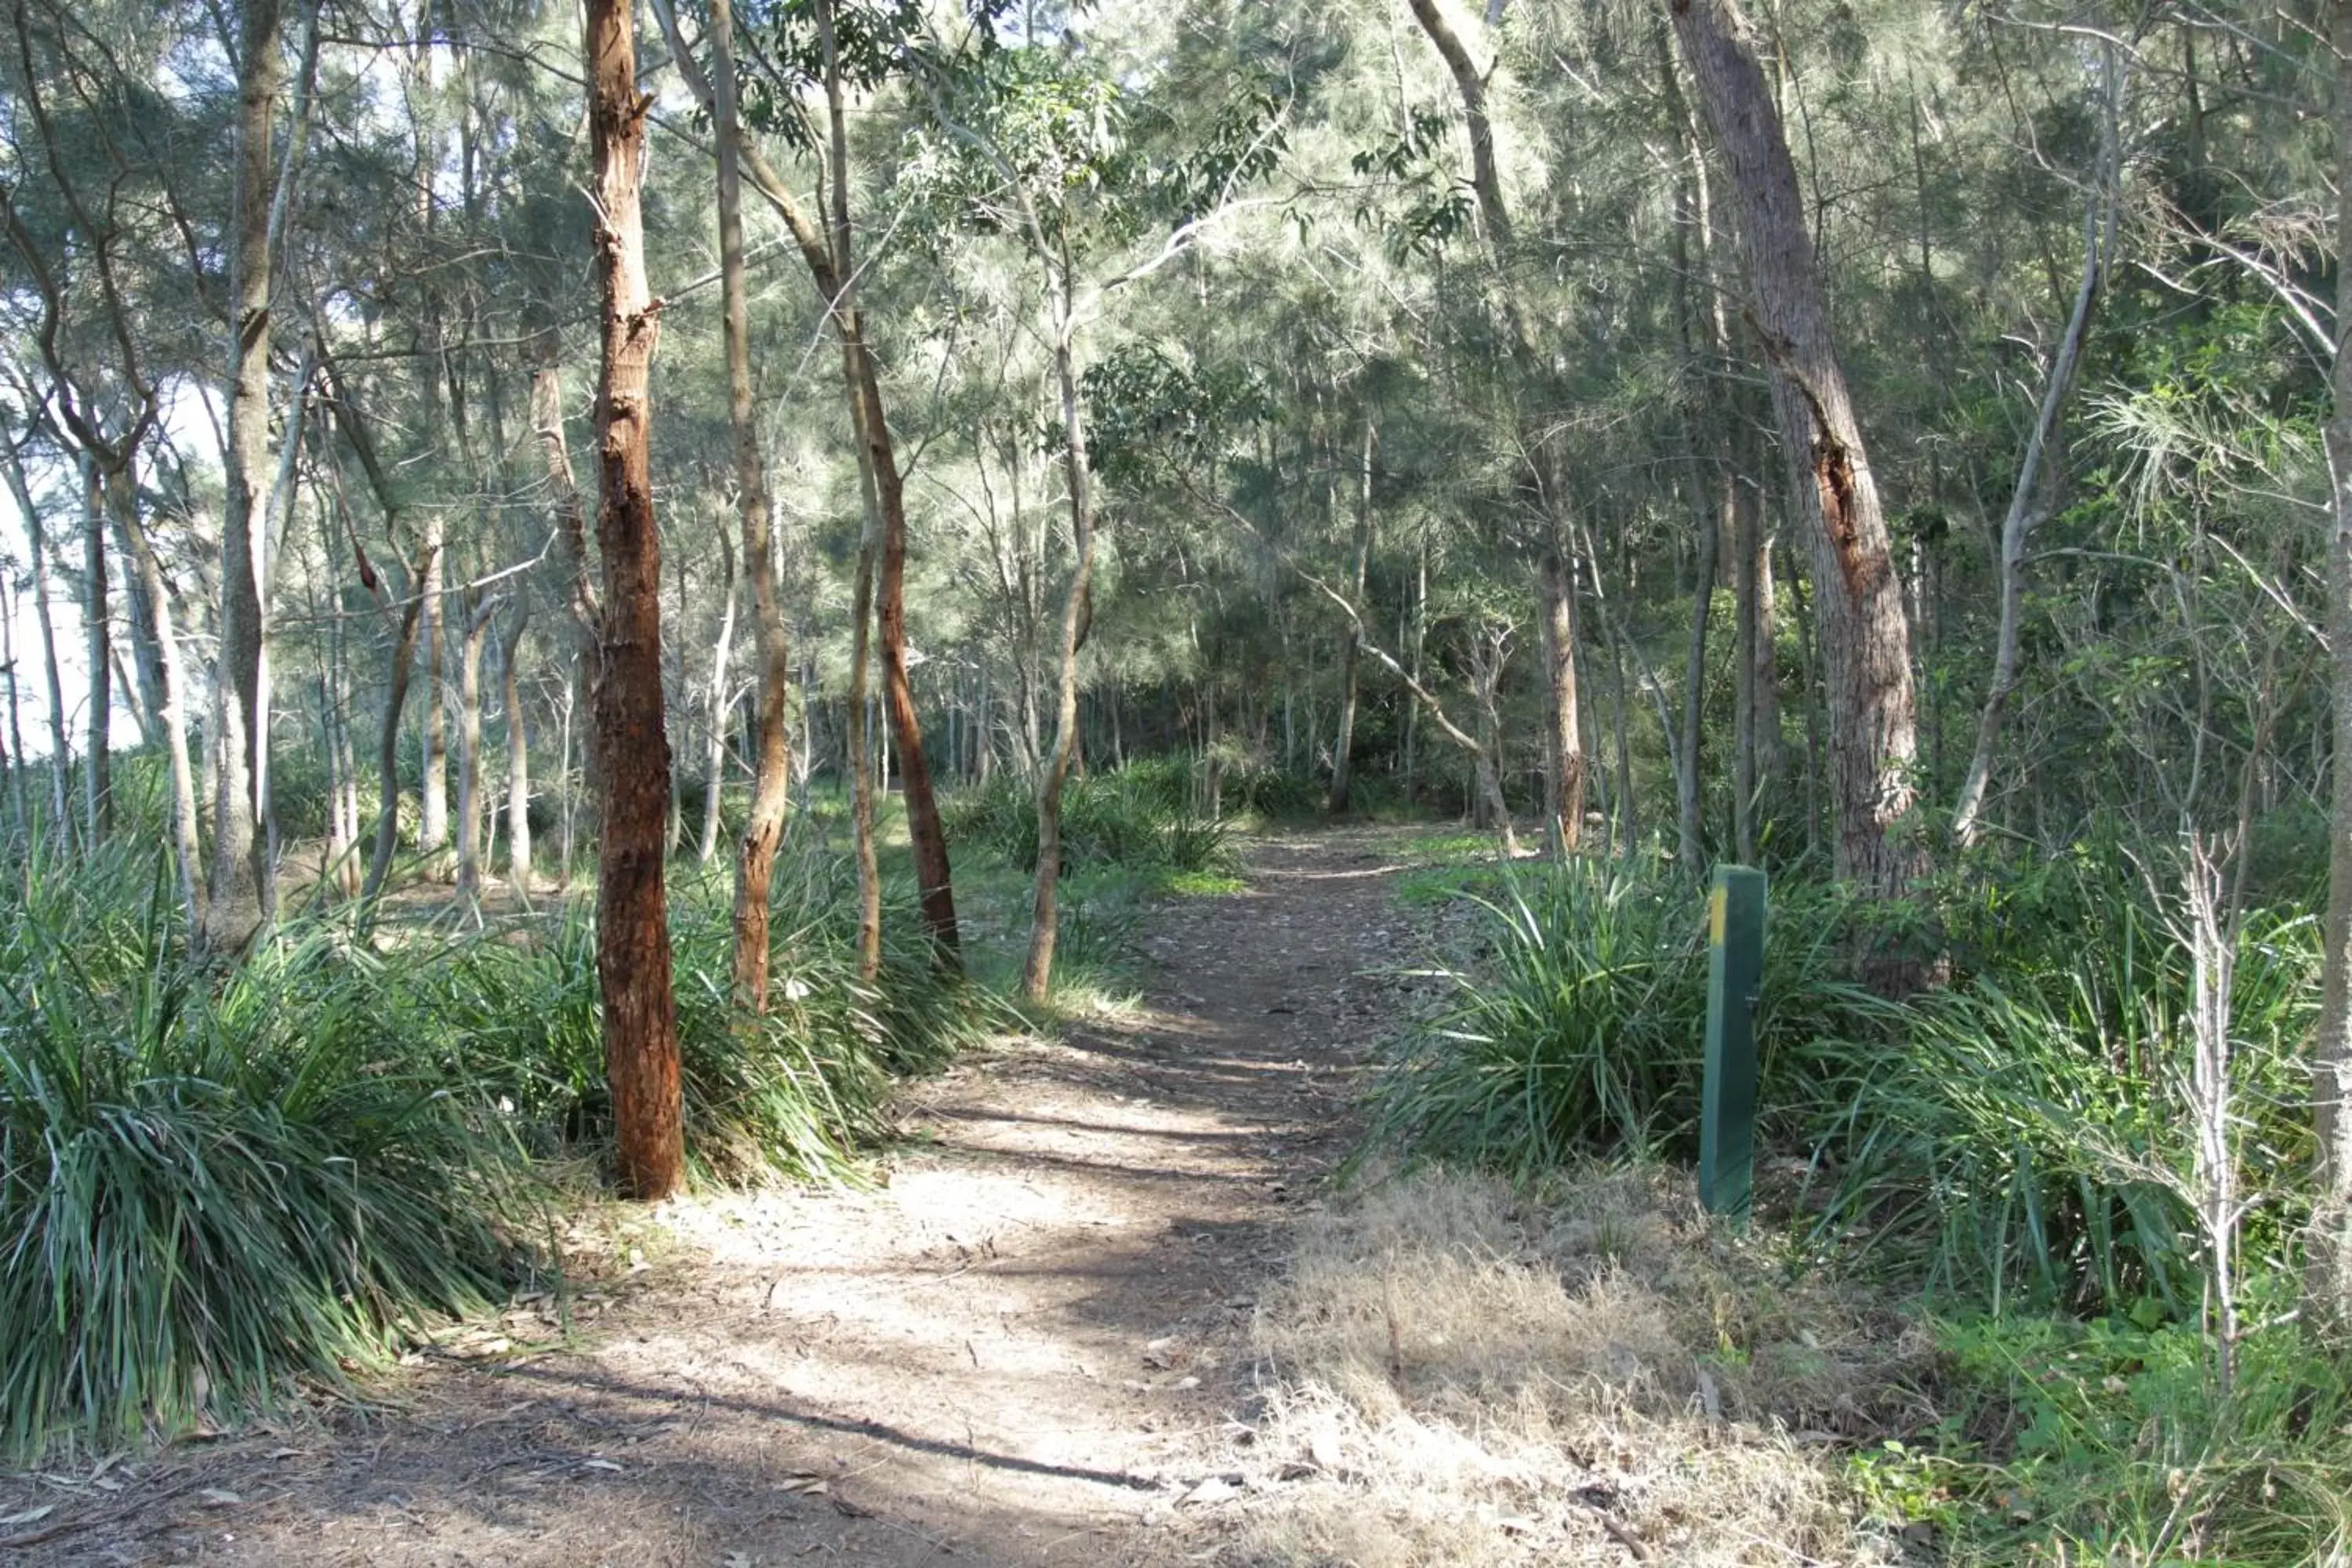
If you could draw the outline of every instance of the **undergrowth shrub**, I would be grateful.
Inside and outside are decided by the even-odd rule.
[[[1760,1142],[1804,1172],[1790,1194],[1817,1237],[1858,1239],[1889,1268],[1990,1309],[2039,1303],[2095,1312],[2150,1300],[2168,1317],[2193,1310],[2202,1280],[2201,1247],[2187,1196],[2193,1161],[2187,962],[2137,877],[2095,860],[1924,913],[1950,928],[1964,971],[1951,987],[1893,1004],[1849,981],[1856,908],[1821,884],[1782,881],[1772,889],[1758,1028]],[[1585,860],[1500,872],[1499,891],[1460,895],[1475,915],[1478,951],[1452,970],[1454,1001],[1394,1047],[1374,1089],[1368,1143],[1529,1176],[1590,1152],[1686,1156],[1694,1150],[1706,1011],[1706,962],[1700,889],[1669,871]],[[2307,918],[2256,912],[2241,931],[2231,1022],[2241,1190],[2259,1196],[2240,1242],[2249,1270],[2286,1269],[2305,1213],[2280,1176],[2309,1166],[2308,1073],[2298,1058],[2315,1000],[2317,939]]]
[[[988,1026],[985,999],[936,971],[916,912],[913,888],[899,878],[886,882],[884,972],[871,985],[858,979],[851,867],[844,858],[805,851],[779,858],[773,890],[771,1011],[756,1022],[737,1018],[731,1005],[732,910],[725,879],[678,879],[670,904],[687,1143],[700,1177],[723,1181],[856,1179],[857,1152],[888,1131],[883,1105],[892,1077],[935,1070]],[[505,940],[459,940],[418,973],[436,976],[430,1009],[472,1073],[524,1112],[522,1120],[542,1151],[602,1147],[610,1127],[593,920],[577,905],[551,927],[504,933]]]
[[[1161,868],[1181,873],[1226,869],[1232,858],[1228,824],[1196,808],[1180,772],[1155,762],[1069,780],[1062,804],[1062,863],[1064,873],[1098,867]],[[1026,783],[1002,773],[986,783],[955,793],[942,806],[942,817],[951,842],[989,847],[1019,870],[1034,871],[1039,855],[1034,796]]]
[[[1564,866],[1496,871],[1502,884],[1496,895],[1460,894],[1479,914],[1480,950],[1471,963],[1448,971],[1456,998],[1431,1022],[1403,1037],[1377,1084],[1368,1144],[1401,1144],[1419,1155],[1486,1165],[1528,1177],[1588,1153],[1688,1154],[1695,1146],[1707,973],[1703,900],[1683,881],[1607,862],[1577,859]],[[1828,894],[1780,896],[1770,909],[1763,992],[1755,1018],[1769,1105],[1794,1041],[1875,1029],[1887,1005],[1843,976],[1841,904]]]
[[[2127,902],[2073,928],[2074,958],[2063,966],[1986,973],[1909,1004],[1895,1037],[1876,1047],[1839,1041],[1808,1046],[1809,1067],[1824,1091],[1813,1134],[1820,1227],[1894,1253],[1934,1289],[2002,1309],[2025,1302],[2104,1312],[2151,1300],[2168,1316],[2193,1310],[2202,1285],[2202,1249],[2188,1197],[2194,1160],[2188,960],[2149,908]],[[2239,1247],[2250,1271],[2287,1270],[2306,1213],[2293,1175],[2310,1168],[2309,1074],[2301,1058],[2316,999],[2317,931],[2309,918],[2256,912],[2240,932],[2231,1012],[2236,1149],[2242,1191],[2262,1199],[2247,1213]]]
[[[1934,1431],[1858,1452],[1851,1468],[1864,1507],[1891,1523],[1923,1522],[1937,1531],[1945,1561],[1959,1563],[2033,1563],[2335,1564],[2352,1553],[2352,1507],[2342,1479],[2352,1472],[2352,1393],[2344,1362],[2317,1348],[2293,1317],[2294,1280],[2274,1274],[2260,1281],[2246,1301],[2255,1327],[2237,1342],[2237,1382],[2225,1398],[2215,1386],[2210,1342],[2194,1323],[2138,1321],[2121,1314],[2085,1321],[2024,1314],[1969,1318],[1935,1325],[1946,1363],[1944,1415]]]
[[[383,929],[378,951],[332,919],[289,919],[243,963],[207,969],[185,958],[168,864],[124,840],[91,857],[62,863],[39,846],[0,878],[0,1448],[27,1456],[65,1436],[99,1444],[268,1404],[301,1379],[336,1381],[372,1363],[422,1321],[493,1304],[525,1268],[557,1158],[602,1157],[610,1133],[593,921],[583,907],[485,931],[457,929],[455,918]],[[780,861],[775,890],[774,1005],[756,1023],[732,1012],[730,911],[723,879],[680,878],[672,906],[687,1133],[703,1180],[858,1179],[858,1148],[888,1131],[883,1100],[892,1076],[933,1068],[990,1022],[983,998],[934,971],[908,885],[891,885],[884,973],[873,985],[858,980],[847,865],[806,852]]]
[[[464,1311],[502,1296],[538,1192],[511,1135],[471,1088],[404,1034],[401,1010],[382,1006],[386,972],[372,956],[342,952],[324,930],[299,931],[215,982],[169,951],[170,885],[158,874],[142,892],[140,860],[116,849],[68,868],[41,863],[16,869],[0,901],[0,1440],[26,1457],[66,1432],[100,1444],[279,1397],[297,1377],[335,1381],[387,1349],[403,1317]]]

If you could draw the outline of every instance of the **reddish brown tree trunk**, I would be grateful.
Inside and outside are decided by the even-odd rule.
[[[908,676],[904,578],[907,552],[906,515],[902,484],[869,353],[861,337],[856,348],[862,395],[866,403],[866,428],[882,511],[883,533],[877,591],[877,616],[885,701],[898,750],[899,775],[924,921],[943,967],[960,968],[960,938],[948,848]]]
[[[640,180],[648,98],[637,93],[630,0],[587,0],[585,34],[596,216],[594,240],[602,288],[602,363],[596,411],[597,536],[603,564],[602,674],[595,715],[603,822],[600,847],[598,963],[619,1184],[631,1195],[650,1200],[671,1195],[685,1180],[678,1042],[664,881],[670,772],[660,653],[660,552],[649,476],[649,369],[659,331],[659,304],[651,298],[644,268]]]
[[[1912,809],[1916,731],[1907,621],[1878,494],[1832,332],[1825,289],[1781,122],[1742,18],[1732,0],[1668,0],[1675,32],[1731,173],[1741,240],[1800,520],[1810,546],[1828,708],[1830,793],[1837,815],[1834,869],[1872,898],[1898,899],[1927,868],[1926,850],[1899,826]]]

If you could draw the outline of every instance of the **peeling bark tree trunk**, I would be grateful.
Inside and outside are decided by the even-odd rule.
[[[778,598],[773,565],[774,534],[767,482],[753,412],[740,187],[742,131],[739,113],[730,0],[712,0],[710,31],[718,78],[714,113],[719,140],[719,192],[723,318],[743,566],[750,583],[758,667],[755,698],[754,773],[749,818],[737,859],[734,904],[732,985],[735,1005],[757,1014],[767,1007],[770,963],[770,909],[773,868],[789,801],[790,773],[786,723],[792,669],[788,637]]]
[[[1826,293],[1781,123],[1741,16],[1731,0],[1667,0],[1682,50],[1730,168],[1740,235],[1796,502],[1814,562],[1815,607],[1828,692],[1831,793],[1837,812],[1834,870],[1874,900],[1900,899],[1927,868],[1925,851],[1899,826],[1911,811],[1916,735],[1908,628],[1880,501],[1830,327]],[[1918,965],[1872,960],[1876,981],[1895,989],[1916,981]]]
[[[200,947],[216,956],[241,952],[254,940],[264,920],[263,878],[268,874],[258,796],[267,716],[260,708],[264,627],[260,588],[267,509],[271,300],[270,210],[275,172],[271,153],[273,121],[286,76],[281,52],[282,17],[278,0],[245,0],[240,50],[240,100],[230,274],[235,339],[227,431],[219,630],[212,743],[217,758],[213,860]]]
[[[597,410],[598,539],[604,571],[603,673],[596,716],[603,808],[598,897],[598,965],[619,1184],[630,1194],[648,1201],[671,1195],[685,1181],[678,1041],[664,883],[664,847],[670,772],[660,653],[660,552],[649,476],[649,368],[658,334],[659,305],[650,295],[644,266],[640,181],[648,97],[637,92],[630,0],[587,0],[585,34],[603,349]]]

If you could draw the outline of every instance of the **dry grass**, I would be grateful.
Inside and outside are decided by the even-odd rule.
[[[1916,1418],[1912,1377],[1925,1369],[1926,1345],[1829,1285],[1786,1283],[1764,1258],[1708,1224],[1666,1179],[1639,1171],[1583,1174],[1527,1198],[1485,1178],[1425,1171],[1374,1186],[1307,1232],[1289,1275],[1263,1302],[1256,1334],[1265,1366],[1263,1415],[1235,1453],[1247,1487],[1218,1559],[1231,1568],[1404,1568],[1408,1565],[1654,1562],[1682,1564],[1897,1562],[1895,1547],[1854,1522],[1838,1478],[1838,1452]]]

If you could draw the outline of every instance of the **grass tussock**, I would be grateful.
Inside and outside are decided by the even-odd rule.
[[[207,967],[188,958],[167,868],[125,838],[92,858],[57,863],[40,847],[0,879],[0,1453],[28,1458],[60,1441],[99,1446],[219,1422],[372,1369],[442,1322],[500,1302],[540,1258],[557,1183],[604,1158],[610,1133],[592,915],[581,905],[483,931],[449,917],[355,937],[348,910],[289,918],[242,963]],[[892,942],[878,983],[857,979],[845,867],[805,853],[779,867],[773,1008],[755,1022],[732,1009],[727,890],[719,879],[682,885],[672,903],[686,1120],[697,1177],[709,1183],[857,1179],[865,1148],[889,1131],[886,1098],[896,1077],[937,1067],[996,1016],[973,989],[937,974],[916,931],[910,889],[893,889]]]
[[[1768,1263],[1704,1224],[1670,1180],[1644,1171],[1561,1175],[1529,1192],[1489,1177],[1424,1167],[1372,1187],[1307,1228],[1289,1274],[1264,1300],[1256,1331],[1265,1374],[1264,1414],[1244,1453],[1262,1481],[1223,1551],[1232,1568],[1622,1561],[1632,1541],[1654,1561],[1687,1563],[1891,1561],[1889,1546],[1855,1517],[1834,1451],[1916,1418],[1911,1381],[1925,1361],[1924,1342],[1826,1285],[1788,1285]]]
[[[441,1053],[417,1048],[402,1009],[383,1006],[388,972],[371,956],[341,954],[324,931],[301,932],[216,981],[180,961],[167,942],[168,889],[159,884],[141,907],[117,896],[136,868],[121,856],[90,866],[79,879],[36,875],[8,889],[0,978],[0,1448],[27,1456],[64,1434],[100,1446],[270,1403],[301,1382],[337,1384],[393,1349],[406,1320],[467,1311],[501,1298],[523,1258],[541,1185],[526,1167],[511,1127]]]

